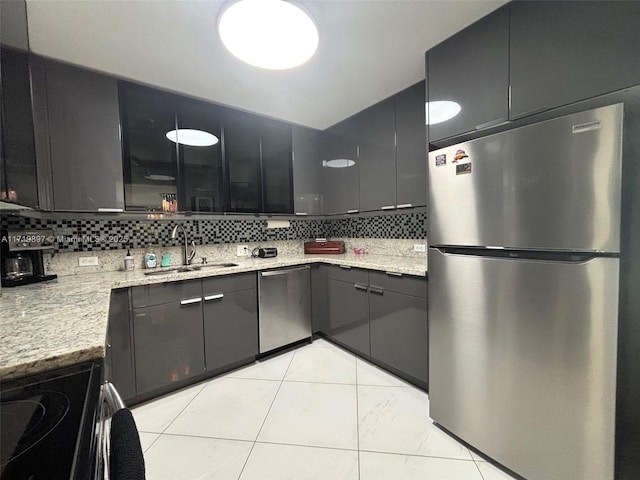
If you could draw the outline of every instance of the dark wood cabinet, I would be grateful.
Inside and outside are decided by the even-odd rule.
[[[251,361],[259,353],[258,346],[258,318],[256,273],[238,274],[240,275],[207,278],[202,280],[203,295],[204,337],[206,369],[210,371],[230,366],[242,361]]]
[[[46,125],[41,125],[38,131],[47,134],[52,178],[53,209],[59,211],[79,211],[124,210],[124,196],[117,80],[113,78],[53,61],[43,60],[47,118]]]
[[[425,82],[422,81],[394,95],[395,103],[396,158],[396,207],[401,208],[427,205],[427,146],[425,112]]]
[[[429,125],[429,138],[431,142],[505,122],[509,119],[509,11],[507,6],[487,16],[431,49],[426,54],[429,108],[427,118]],[[455,102],[461,109],[458,114],[444,121],[435,102]]]
[[[185,209],[184,205],[178,205],[178,164],[177,160],[178,144],[166,138],[168,133],[176,130],[176,98],[171,95],[141,86],[127,83],[120,83],[120,93],[123,140],[123,157],[126,210],[163,211],[163,200],[165,206],[175,201],[176,211]]]
[[[624,88],[640,83],[640,31],[638,24],[640,17],[640,1],[518,1],[510,4],[511,18],[509,62],[511,83],[511,119],[517,118]],[[478,91],[479,96],[485,94],[483,89]]]
[[[357,150],[357,121],[354,116],[329,128],[323,132],[324,141],[322,171],[322,214],[355,213],[359,211],[359,168]]]
[[[392,209],[396,208],[396,182],[395,109],[395,102],[393,96],[357,114],[358,136],[359,202],[359,210],[366,211]]]

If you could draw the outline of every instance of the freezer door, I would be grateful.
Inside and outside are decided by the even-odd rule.
[[[505,466],[530,480],[613,480],[619,259],[599,257],[580,263],[552,262],[444,254],[434,248],[429,250],[429,346],[430,414],[434,421]]]
[[[430,245],[500,246],[521,249],[619,252],[622,119],[623,111],[621,103],[514,129],[429,153]]]

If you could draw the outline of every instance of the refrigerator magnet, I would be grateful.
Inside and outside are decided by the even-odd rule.
[[[445,165],[446,165],[446,154],[439,154],[441,155],[436,155],[435,160],[435,166],[438,167]]]
[[[456,167],[456,175],[470,174],[472,170],[472,166],[471,161],[467,163],[461,164],[457,164]]]
[[[458,149],[456,152],[452,163],[456,164],[461,160],[469,157],[463,149]]]

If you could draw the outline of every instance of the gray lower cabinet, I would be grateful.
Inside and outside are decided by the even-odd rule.
[[[640,31],[638,24],[640,17],[640,1],[517,1],[509,4],[511,13],[510,44],[511,118],[516,118],[635,85],[640,83]],[[478,89],[477,96],[483,96],[484,92]]]
[[[331,334],[332,338],[365,355],[370,355],[369,331],[368,271],[363,270],[337,267],[331,266],[329,270],[329,302]]]
[[[329,283],[328,274],[329,266],[322,264],[313,264],[311,267],[311,313],[312,333],[321,333],[329,336],[331,332],[329,301]]]
[[[203,291],[204,339],[206,368],[210,371],[236,363],[253,357],[258,354],[258,318],[256,276],[255,272],[239,275],[207,278],[202,280]]]
[[[108,326],[105,365],[105,377],[109,382],[113,383],[123,399],[126,400],[135,396],[135,389],[133,355],[133,346],[131,340],[129,289],[118,289],[111,292]]]
[[[361,354],[367,358],[425,388],[428,383],[428,329],[427,306],[427,282],[425,278],[374,271],[328,266],[330,334],[331,338]]]
[[[67,211],[97,211],[103,209],[124,209],[124,193],[117,79],[50,60],[33,59],[43,64],[45,75],[45,87],[47,119],[45,125],[37,124],[35,129],[45,136],[48,143],[52,177],[53,209]],[[40,123],[40,116],[35,118]]]
[[[200,279],[187,281],[132,288],[133,322],[135,361],[136,393],[140,395],[192,377],[205,372],[205,361],[203,335],[202,292]]]
[[[371,357],[427,384],[428,380],[428,333],[427,310],[427,283],[424,279],[406,276],[391,277],[379,272],[370,272],[370,283],[369,292]]]

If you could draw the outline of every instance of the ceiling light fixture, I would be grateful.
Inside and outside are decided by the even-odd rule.
[[[279,0],[241,0],[232,4],[223,11],[218,23],[218,31],[224,45],[234,56],[251,65],[261,68],[273,70],[282,70],[299,66],[311,58],[317,49],[319,41],[318,30],[314,22],[308,14],[299,7],[287,1]]]
[[[329,160],[323,160],[322,165],[329,168],[346,168],[355,165],[355,161],[350,159],[333,159]]]
[[[180,129],[167,132],[166,137],[171,141],[182,145],[202,147],[211,146],[217,144],[219,141],[218,137],[210,133],[201,130],[191,129]]]
[[[426,125],[432,125],[449,120],[459,114],[461,110],[461,106],[457,102],[449,101],[436,101],[432,102],[426,102],[425,106],[426,112]]]

